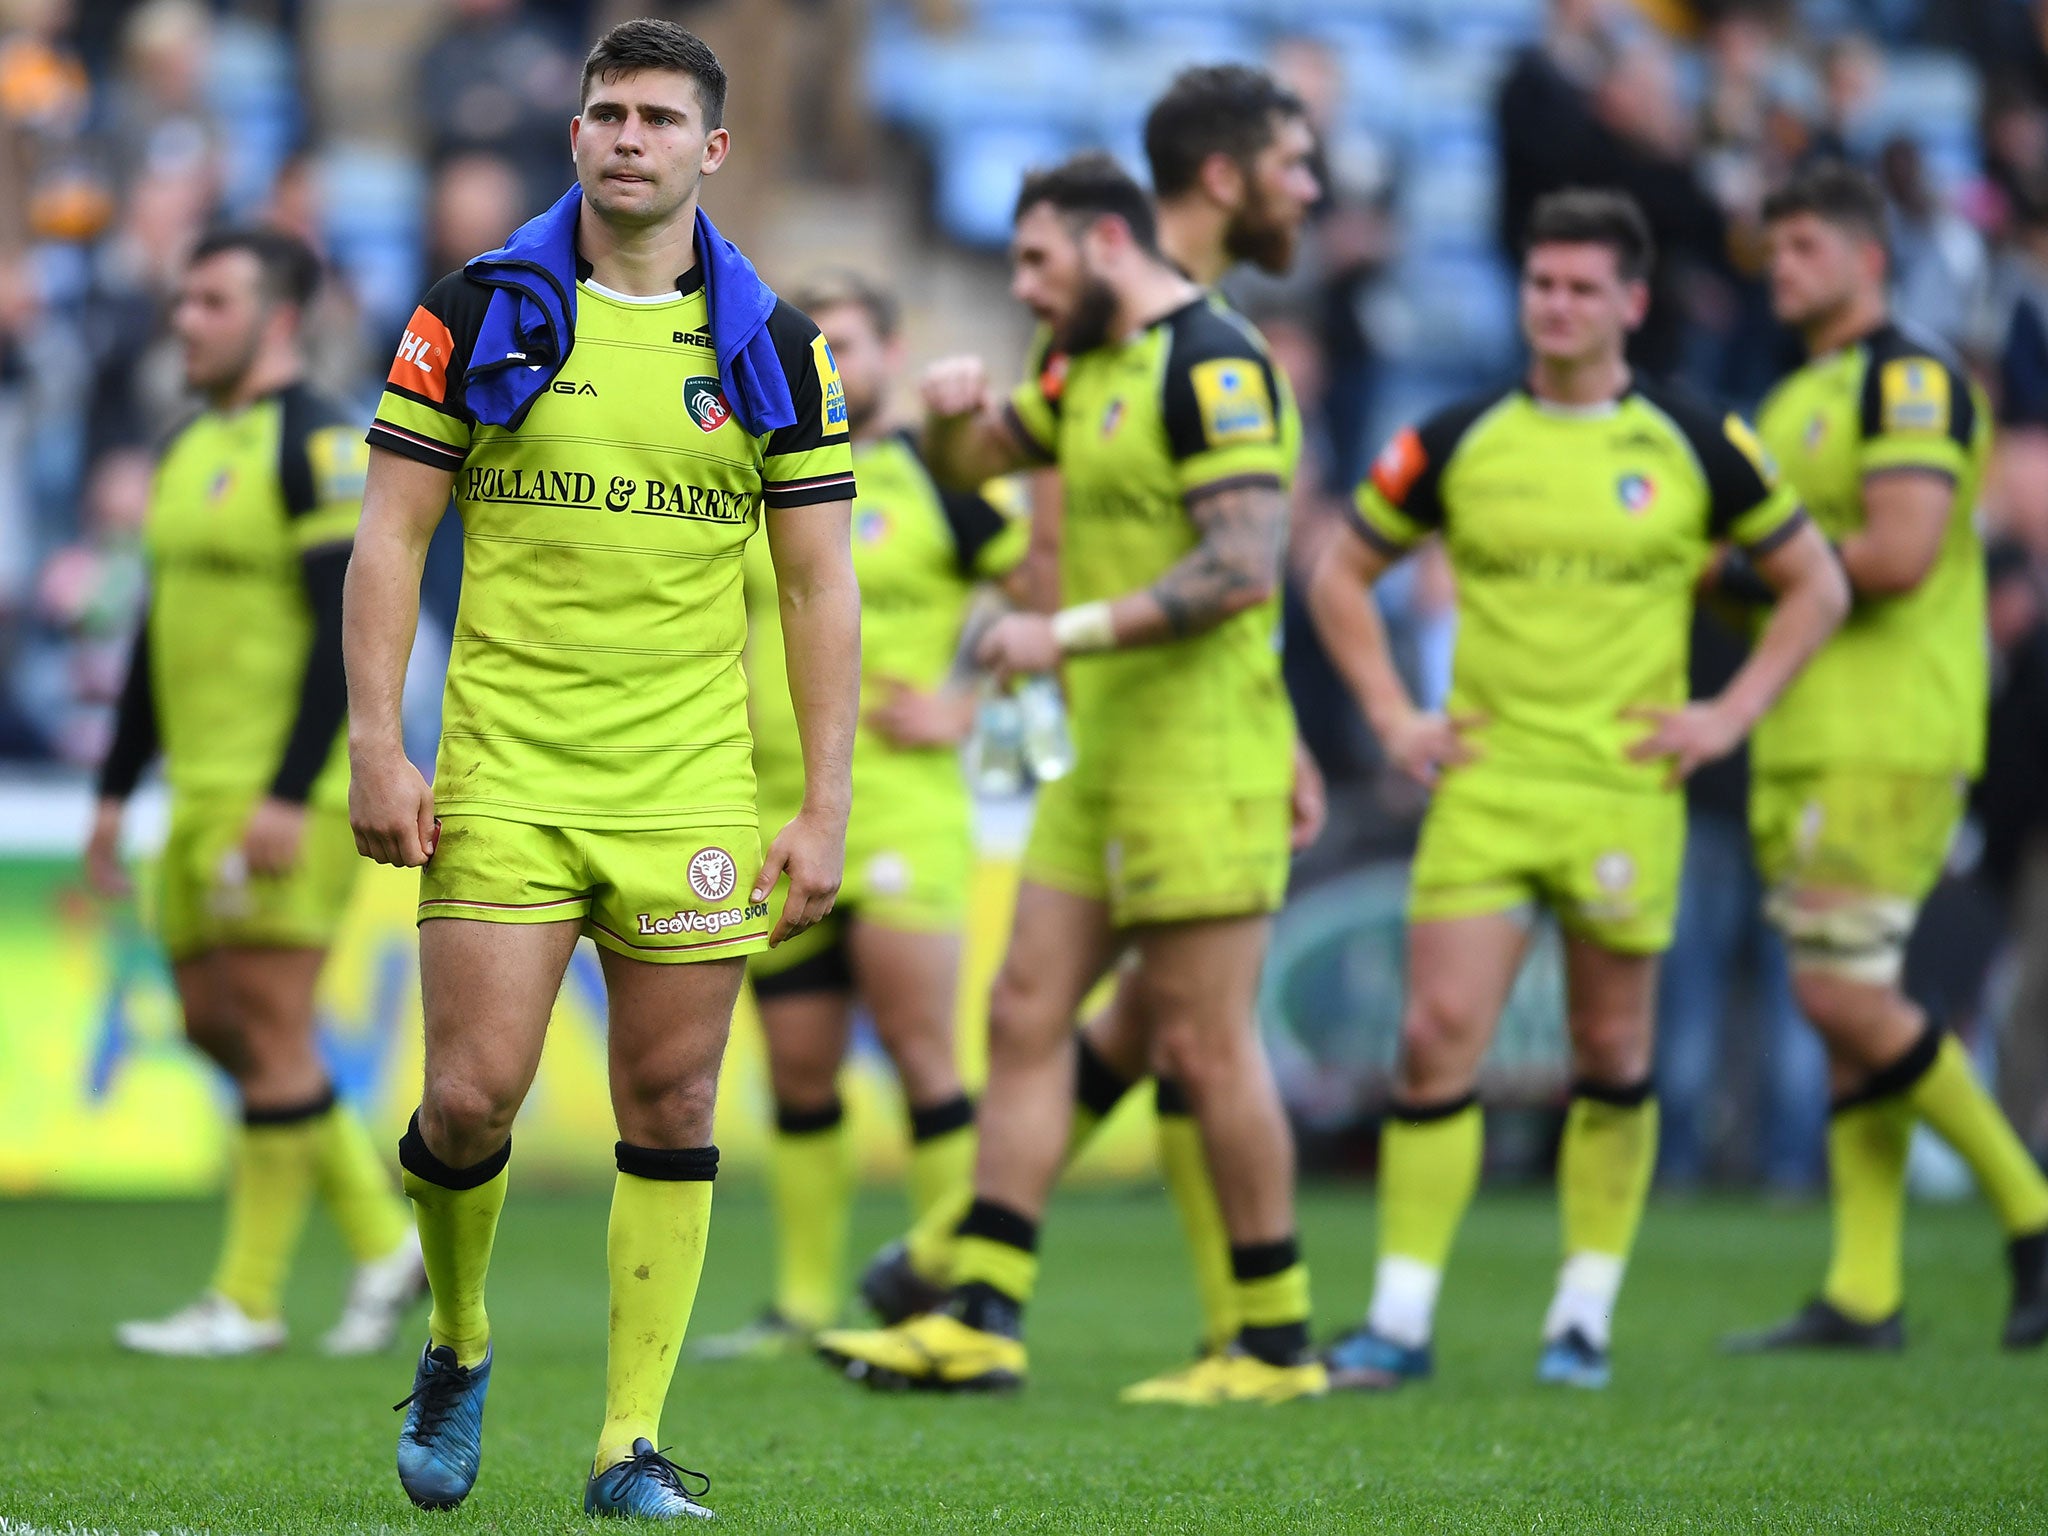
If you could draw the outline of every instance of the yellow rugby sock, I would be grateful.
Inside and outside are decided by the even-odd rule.
[[[784,1319],[809,1332],[829,1326],[839,1317],[844,1291],[844,1264],[853,1190],[853,1172],[842,1104],[836,1099],[822,1111],[800,1111],[778,1107],[770,1152],[770,1184],[776,1248],[775,1309]]]
[[[1391,1105],[1382,1127],[1378,1187],[1378,1254],[1368,1323],[1380,1335],[1412,1348],[1429,1342],[1442,1274],[1462,1219],[1478,1187],[1483,1156],[1483,1117],[1475,1096],[1436,1105]]]
[[[471,1367],[481,1362],[489,1349],[490,1329],[484,1302],[485,1284],[497,1227],[507,1193],[510,1138],[494,1155],[465,1169],[444,1165],[423,1143],[416,1112],[399,1148],[403,1187],[413,1206],[432,1298],[428,1326],[430,1347],[452,1347],[460,1364]]]
[[[1132,1082],[1121,1075],[1090,1043],[1084,1030],[1076,1032],[1077,1055],[1074,1109],[1065,1161],[1069,1164],[1076,1160],[1104,1121],[1133,1086]]]
[[[331,1091],[312,1104],[277,1110],[245,1110],[228,1194],[224,1240],[210,1288],[231,1300],[250,1318],[267,1322],[282,1315],[282,1290],[290,1262],[302,1234],[315,1189],[316,1123],[334,1105]]]
[[[2048,1182],[1996,1102],[1977,1080],[1962,1045],[1951,1036],[1943,1035],[1927,1068],[1906,1092],[1913,1110],[1939,1133],[1969,1165],[2008,1234],[2018,1236],[2048,1230]]]
[[[1902,1299],[1902,1237],[1908,1153],[1914,1116],[1910,1105],[1896,1094],[1847,1100],[1837,1105],[1830,1117],[1827,1141],[1833,1249],[1821,1296],[1855,1322],[1876,1323],[1899,1311]]]
[[[1156,1080],[1157,1146],[1162,1173],[1180,1222],[1189,1252],[1202,1318],[1202,1342],[1211,1352],[1223,1348],[1237,1336],[1241,1321],[1238,1308],[1238,1283],[1232,1267],[1232,1249],[1219,1207],[1200,1131],[1181,1086],[1169,1078]]]
[[[1574,1328],[1601,1349],[1609,1343],[1613,1311],[1647,1198],[1656,1155],[1658,1108],[1647,1081],[1618,1089],[1582,1082],[1574,1085],[1557,1167],[1564,1257],[1552,1303],[1542,1329],[1545,1339],[1556,1339]]]
[[[359,1264],[390,1256],[402,1244],[410,1225],[404,1199],[359,1116],[348,1105],[339,1102],[314,1125],[317,1182],[320,1194],[354,1260]]]
[[[593,1470],[602,1470],[630,1457],[635,1439],[644,1438],[658,1446],[660,1417],[693,1308],[704,1260],[718,1153],[714,1146],[675,1150],[648,1149],[621,1142],[617,1146],[618,1172],[609,1221],[607,1251],[610,1299],[604,1419]]]
[[[923,1277],[940,1284],[950,1283],[954,1234],[972,1199],[977,1144],[973,1102],[963,1093],[940,1103],[911,1111],[911,1152],[907,1184],[913,1221],[904,1241],[911,1266]]]

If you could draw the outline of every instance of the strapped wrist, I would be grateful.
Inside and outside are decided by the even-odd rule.
[[[1053,635],[1063,655],[1073,655],[1115,649],[1116,638],[1111,605],[1105,601],[1096,601],[1061,610],[1052,617]]]

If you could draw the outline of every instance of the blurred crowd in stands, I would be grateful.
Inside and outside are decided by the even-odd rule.
[[[1326,198],[1296,274],[1232,285],[1293,378],[1309,419],[1294,555],[1303,570],[1389,427],[1518,365],[1510,273],[1521,220],[1537,195],[1569,183],[1625,186],[1648,210],[1663,253],[1637,361],[1749,409],[1798,354],[1768,312],[1758,214],[1765,192],[1803,159],[1841,154],[1872,168],[1891,194],[1898,314],[1950,344],[1992,388],[2002,434],[1982,516],[1991,541],[1996,703],[1974,834],[1915,951],[1915,986],[1955,1023],[2007,1016],[2035,1021],[2000,1044],[2008,1101],[2038,1140],[2048,1077],[2048,628],[2048,0],[791,0],[142,0],[0,0],[0,762],[82,770],[100,756],[143,578],[138,546],[155,442],[184,409],[161,320],[185,250],[210,220],[268,219],[308,236],[335,271],[314,329],[318,381],[368,405],[397,332],[424,282],[498,241],[567,184],[565,127],[587,38],[617,16],[655,10],[702,30],[736,70],[732,128],[792,204],[860,189],[990,291],[1017,167],[1095,141],[1133,159],[1143,101],[1181,64],[1233,55],[1262,58],[1304,98],[1322,137]],[[1782,963],[1759,922],[1736,763],[1695,786],[1691,876],[1665,1004],[1666,1177],[1684,1184],[1738,1172],[1793,1191],[1817,1181],[1824,1072],[1786,997]],[[1294,602],[1287,664],[1308,738],[1333,780],[1333,831],[1303,868],[1308,881],[1406,851],[1420,794],[1387,774]],[[1390,577],[1382,596],[1403,662],[1425,699],[1447,686],[1453,597],[1443,564],[1423,557]],[[430,562],[428,609],[452,617],[460,567],[451,538]],[[1702,631],[1698,668],[1729,667],[1733,640]],[[743,205],[730,218],[750,247],[768,228]],[[912,332],[944,339],[943,315]]]

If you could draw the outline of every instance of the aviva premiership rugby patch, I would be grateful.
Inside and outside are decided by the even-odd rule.
[[[1262,368],[1242,358],[1223,358],[1195,364],[1189,371],[1206,440],[1213,447],[1273,441],[1276,435],[1275,412]]]
[[[683,388],[683,402],[687,411],[701,430],[707,433],[714,432],[731,418],[731,410],[715,377],[693,376],[686,379]]]
[[[827,436],[848,430],[848,416],[843,387],[833,355],[824,337],[820,335],[813,338],[812,351],[821,386],[822,404],[822,430]]]
[[[1929,358],[1904,358],[1885,363],[1880,375],[1881,424],[1883,432],[1938,433],[1947,430],[1951,408],[1949,371]]]

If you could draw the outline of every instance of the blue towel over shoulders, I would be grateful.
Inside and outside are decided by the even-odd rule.
[[[517,430],[531,406],[555,379],[573,351],[578,281],[575,236],[582,199],[581,187],[572,186],[552,207],[516,230],[501,248],[472,259],[464,271],[493,290],[463,381],[463,401],[478,423]],[[778,299],[745,256],[699,208],[695,215],[694,249],[703,278],[711,334],[722,389],[741,426],[755,436],[796,424],[796,410],[767,326]]]

